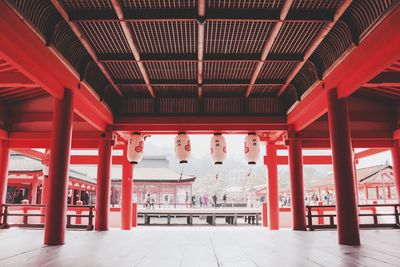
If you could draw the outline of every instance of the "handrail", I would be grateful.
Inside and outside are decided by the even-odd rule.
[[[40,228],[44,228],[44,223],[30,223],[29,220],[30,217],[37,217],[44,218],[45,216],[44,210],[47,205],[39,204],[3,204],[1,207],[1,213],[2,221],[0,225],[1,229],[12,227],[21,227]],[[66,227],[69,228],[78,229],[93,230],[94,228],[93,224],[94,212],[94,205],[68,205],[67,209],[77,212],[74,214],[67,214],[66,216],[67,222]],[[23,217],[23,223],[9,223],[9,217]],[[13,209],[18,208],[24,212],[22,213],[10,213],[10,208]],[[88,218],[88,224],[81,224],[82,218]],[[40,213],[28,213],[33,210],[40,210]],[[89,214],[82,214],[83,211],[89,211]],[[72,223],[72,218],[75,218],[75,224]]]
[[[360,228],[378,228],[385,227],[396,228],[400,228],[400,221],[399,214],[400,204],[359,204],[358,206],[360,210],[369,210],[373,212],[369,214],[363,213],[358,214],[359,217],[373,217],[373,224],[359,223]],[[319,206],[315,205],[306,205],[307,213],[307,227],[310,231],[317,229],[330,229],[338,227],[336,226],[334,218],[336,217],[336,213],[332,214],[324,214],[323,212],[327,210],[330,211],[334,211],[337,207],[334,205]],[[394,223],[385,223],[379,222],[378,217],[388,217],[393,215],[394,219]],[[393,213],[377,213],[376,208],[384,207],[393,208]],[[313,218],[319,218],[319,224],[313,224]],[[325,224],[323,220],[325,218],[329,218],[329,224]],[[319,214],[313,214],[312,211],[315,211]]]
[[[187,225],[193,225],[193,218],[207,217],[207,223],[214,226],[216,225],[216,218],[225,218],[225,220],[228,224],[237,225],[237,217],[245,217],[245,222],[246,222],[258,225],[262,215],[262,211],[241,211],[235,210],[223,212],[218,211],[218,209],[214,211],[206,210],[202,210],[201,209],[194,211],[178,211],[170,210],[162,211],[164,210],[150,211],[144,210],[138,211],[137,217],[143,217],[145,225],[150,225],[150,218],[167,218],[166,224],[171,225],[171,218],[187,218]]]

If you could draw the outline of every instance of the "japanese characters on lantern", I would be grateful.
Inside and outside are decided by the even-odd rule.
[[[48,148],[45,153],[44,158],[42,160],[42,171],[44,176],[48,177],[49,175],[49,169],[51,158],[50,150]]]
[[[128,161],[132,164],[137,164],[142,161],[144,146],[144,138],[142,134],[140,133],[134,133],[129,139],[128,141],[127,154]]]
[[[215,133],[211,140],[210,144],[211,148],[211,155],[212,159],[216,165],[222,165],[226,158],[227,149],[226,148],[226,143],[225,139],[222,135],[221,133]]]
[[[250,133],[246,136],[244,144],[244,149],[245,157],[248,162],[248,164],[257,164],[255,163],[259,160],[260,154],[260,138],[254,133]]]
[[[190,139],[188,135],[183,132],[179,132],[175,139],[175,150],[176,156],[180,164],[187,163],[190,157],[191,153],[191,148]]]

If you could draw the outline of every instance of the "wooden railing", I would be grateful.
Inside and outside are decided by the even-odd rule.
[[[369,204],[364,205],[358,205],[359,209],[360,224],[360,228],[381,228],[385,227],[394,228],[400,228],[399,210],[400,206],[399,204]],[[335,212],[337,208],[333,205],[328,206],[306,206],[307,212],[307,226],[309,230],[322,229],[330,229],[338,227],[335,222],[336,213],[325,213],[328,212]],[[360,219],[370,217],[372,218],[373,223],[362,223]],[[384,217],[393,217],[392,222],[381,222],[383,221],[378,219]],[[393,211],[391,212],[386,212],[378,213],[378,209],[383,210],[382,209],[386,208]],[[318,218],[318,224],[313,223],[313,218]],[[325,218],[329,218],[329,223],[325,223]],[[371,213],[365,213],[365,211],[369,212]]]
[[[1,216],[2,220],[0,226],[1,229],[12,227],[44,228],[45,205],[16,204],[15,204],[3,204],[1,208]],[[72,205],[68,205],[67,210],[75,212],[75,214],[67,214],[66,222],[67,221],[66,227],[75,229],[94,230],[93,222],[94,214],[94,206]],[[11,217],[22,217],[22,223],[9,222]],[[38,222],[33,222],[28,218],[40,218]],[[82,224],[82,219],[87,217],[87,224]],[[71,223],[73,218],[75,218],[75,223]],[[22,213],[17,213],[17,211],[22,211]],[[28,213],[31,211],[36,211],[33,213]],[[83,213],[89,213],[87,214],[81,214]]]
[[[241,210],[222,210],[216,209],[212,211],[206,209],[184,210],[172,210],[139,210],[137,216],[143,218],[143,223],[139,224],[150,225],[151,223],[151,218],[164,218],[166,221],[159,222],[158,220],[158,224],[164,224],[171,225],[171,218],[186,218],[186,225],[193,225],[193,218],[205,218],[205,221],[210,225],[215,226],[217,218],[225,218],[225,223],[233,225],[237,225],[237,218],[244,218],[247,224],[253,224],[258,225],[261,218],[261,211]]]

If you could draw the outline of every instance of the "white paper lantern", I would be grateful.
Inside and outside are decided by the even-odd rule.
[[[42,172],[44,176],[48,177],[49,175],[49,169],[51,158],[50,151],[48,148],[45,153],[44,158],[42,160]]]
[[[226,142],[224,137],[220,133],[216,133],[212,138],[210,143],[211,147],[211,153],[212,159],[216,165],[222,165],[226,158],[227,149],[226,151]]]
[[[143,135],[139,133],[135,133],[130,137],[128,141],[127,154],[128,161],[132,164],[137,164],[142,161],[144,146],[144,139]]]
[[[175,149],[176,157],[179,162],[179,163],[184,164],[182,163],[187,163],[190,157],[191,153],[191,148],[190,139],[188,135],[187,135],[183,132],[180,133],[179,132],[175,139]]]
[[[254,133],[249,133],[246,137],[245,139],[244,146],[245,157],[248,162],[248,164],[257,164],[255,163],[259,160],[260,154],[260,138]]]

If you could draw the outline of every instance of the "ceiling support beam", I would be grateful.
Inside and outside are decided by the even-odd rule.
[[[90,42],[81,32],[77,23],[70,20],[69,17],[60,0],[51,0],[52,3],[64,19],[78,39],[87,51],[93,60],[102,72],[108,81],[117,93],[121,96],[122,96],[122,92],[120,90],[115,84],[112,78],[104,66],[97,58],[97,56],[95,50],[90,43]]]
[[[355,154],[355,159],[360,159],[375,155],[380,153],[388,151],[390,149],[380,148],[370,148],[363,151],[359,152]]]
[[[362,42],[349,53],[338,61],[323,81],[318,81],[309,88],[303,99],[292,107],[288,113],[288,123],[296,131],[301,131],[317,119],[327,111],[326,95],[326,91],[333,88],[337,88],[338,96],[340,98],[348,97],[366,83],[372,79],[400,58],[400,36],[398,33],[398,25],[400,25],[400,8],[396,8],[362,40]]]
[[[153,86],[193,86],[197,85],[197,80],[154,80],[152,83]],[[233,86],[242,85],[249,85],[248,80],[203,80],[203,86],[216,85],[229,85]],[[284,85],[284,80],[258,80],[257,85]],[[116,84],[121,85],[144,85],[143,81],[131,80],[116,80]]]
[[[344,0],[341,5],[336,11],[334,16],[333,21],[328,22],[325,26],[319,33],[311,44],[307,49],[305,53],[303,61],[298,63],[289,75],[284,86],[283,85],[278,93],[278,96],[282,95],[282,94],[290,84],[295,77],[314,52],[325,38],[336,23],[344,13],[350,5],[352,2],[352,0]]]
[[[203,61],[204,57],[205,35],[205,25],[204,27],[205,21],[205,0],[199,0],[198,3],[198,53],[197,57],[198,61],[197,66],[198,64],[198,76],[197,80],[198,86],[198,97],[201,98],[203,90],[202,86],[203,82]]]
[[[297,11],[296,14],[291,14],[290,18],[282,19],[279,16],[279,11],[261,9],[263,8],[235,9],[213,8],[208,10],[205,19],[212,22],[266,22],[264,23],[273,22],[327,22],[331,21],[333,16],[332,12],[313,10],[311,15],[309,11]],[[196,22],[198,19],[196,12],[197,11],[193,9],[178,8],[180,9],[167,8],[169,10],[152,8],[150,9],[137,9],[127,10],[123,19],[116,18],[109,12],[96,11],[96,13],[90,12],[72,12],[69,14],[72,21],[106,22],[120,22],[122,21],[140,23],[141,22]]]
[[[144,117],[116,118],[114,123],[113,130],[116,131],[139,131],[151,134],[176,134],[177,132],[184,131],[189,133],[202,134],[214,133],[216,131],[221,131],[227,133],[247,133],[250,131],[261,132],[281,130],[287,130],[285,117],[275,116],[250,116],[246,117],[242,116],[217,116],[209,117],[205,116],[201,117],[192,116],[168,117]]]
[[[303,158],[303,164],[306,165],[331,165],[332,163],[332,156],[328,155],[304,155]],[[289,163],[288,156],[277,156],[278,164],[279,165],[288,165]],[[264,156],[264,164],[267,165],[269,160],[268,156]]]
[[[362,86],[365,87],[400,87],[400,76],[399,72],[383,72],[377,76],[364,85]],[[400,90],[398,90],[399,92],[400,94]]]
[[[26,76],[21,73],[17,71],[3,71],[5,72],[0,72],[0,87],[19,87],[32,88],[36,88],[39,86],[33,82],[26,77]]]
[[[250,95],[254,85],[264,64],[265,59],[266,60],[274,42],[278,35],[280,30],[284,23],[280,21],[275,23],[272,30],[267,39],[267,40],[264,45],[261,56],[261,61],[257,63],[257,64],[253,71],[250,79],[250,83],[246,91],[245,97],[249,97],[249,95]],[[280,20],[285,20],[286,17],[288,13],[293,2],[293,0],[286,0],[284,4],[280,13]]]
[[[150,79],[148,75],[144,65],[141,61],[140,53],[135,40],[132,32],[127,21],[124,20],[124,17],[123,10],[119,2],[119,0],[112,0],[112,4],[115,12],[116,12],[117,16],[121,21],[120,22],[123,32],[126,38],[133,55],[136,61],[138,61],[137,64],[142,75],[150,95],[154,98],[155,94],[151,84]]]
[[[236,54],[234,59],[232,55],[226,54],[213,54],[205,55],[203,50],[203,56],[201,61],[199,56],[195,54],[149,54],[141,55],[141,61],[144,62],[195,62],[203,61],[203,62],[258,62],[262,61],[258,55],[254,54]],[[139,62],[132,58],[132,54],[128,53],[118,54],[120,53],[105,53],[103,54],[98,54],[97,57],[99,61],[104,62],[134,62],[136,63]],[[265,61],[270,62],[299,62],[303,60],[303,54],[269,54]],[[203,43],[203,47],[198,46],[200,49],[204,49],[204,41]]]

